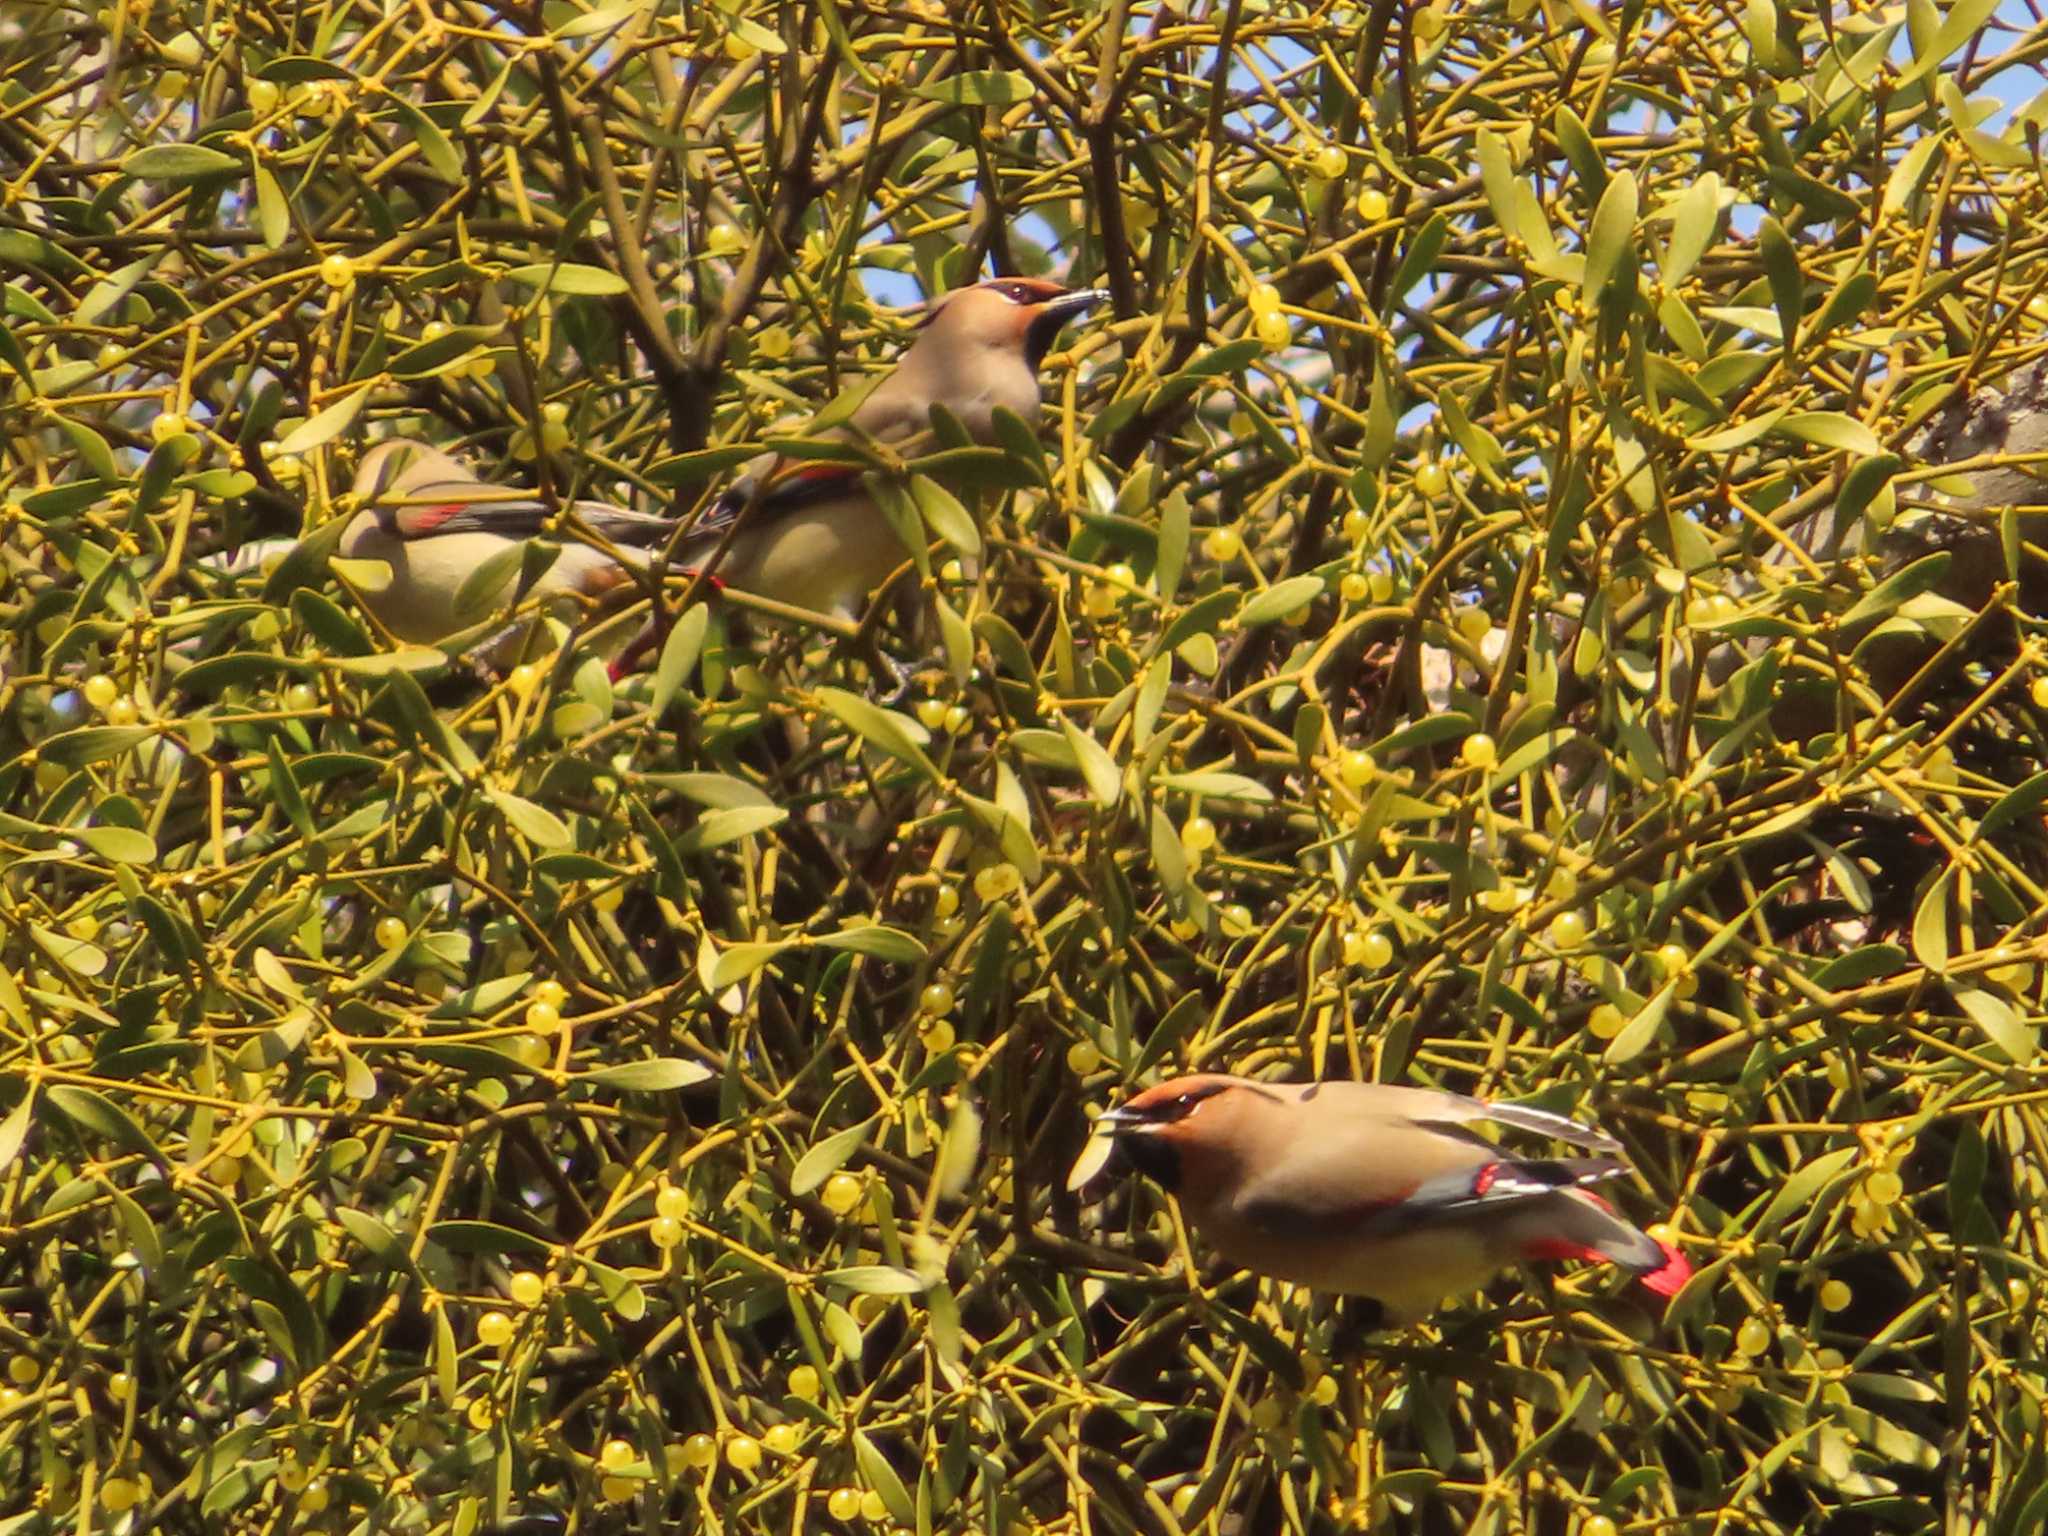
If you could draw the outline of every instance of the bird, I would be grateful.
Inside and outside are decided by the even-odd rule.
[[[860,616],[868,599],[910,555],[866,486],[866,466],[770,454],[755,458],[693,526],[684,554],[735,589],[850,622]],[[1038,369],[1058,332],[1109,296],[1103,289],[1070,289],[1042,278],[1002,277],[955,290],[936,301],[894,367],[863,393],[846,417],[799,435],[901,446],[931,431],[933,407],[944,406],[977,444],[999,443],[995,412],[1002,408],[1035,425],[1042,405]]]
[[[1602,1152],[1619,1150],[1615,1139],[1560,1115],[1441,1091],[1345,1081],[1282,1084],[1212,1073],[1179,1077],[1147,1089],[1099,1116],[1118,1149],[1140,1172],[1176,1195],[1191,1225],[1224,1259],[1242,1268],[1319,1290],[1375,1298],[1388,1322],[1414,1322],[1452,1295],[1476,1290],[1511,1261],[1577,1258],[1614,1262],[1659,1295],[1674,1296],[1692,1272],[1682,1253],[1629,1224],[1588,1187],[1629,1171],[1613,1156],[1552,1159],[1512,1156],[1468,1128],[1489,1121]]]
[[[504,608],[517,597],[520,571],[514,564],[466,609],[458,600],[471,576],[494,557],[553,527],[588,530],[597,540],[565,539],[555,561],[531,583],[531,594],[547,602],[573,596],[598,601],[634,583],[635,573],[677,533],[677,520],[585,499],[552,505],[525,492],[489,485],[446,452],[410,437],[380,440],[361,456],[352,486],[360,505],[343,532],[336,551],[348,559],[382,560],[391,570],[389,583],[363,585],[360,596],[375,618],[401,642],[433,646]]]

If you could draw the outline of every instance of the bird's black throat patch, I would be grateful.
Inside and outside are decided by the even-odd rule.
[[[1170,1192],[1177,1190],[1181,1177],[1181,1164],[1178,1149],[1157,1136],[1144,1134],[1127,1134],[1117,1137],[1117,1144],[1123,1154],[1139,1172]]]

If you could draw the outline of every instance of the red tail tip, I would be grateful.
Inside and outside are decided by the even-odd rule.
[[[1665,1255],[1665,1263],[1659,1268],[1639,1276],[1641,1283],[1651,1291],[1667,1297],[1674,1296],[1692,1276],[1692,1267],[1680,1251],[1670,1242],[1660,1240],[1659,1245]]]

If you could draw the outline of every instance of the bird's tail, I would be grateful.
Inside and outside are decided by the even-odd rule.
[[[1676,1248],[1651,1237],[1617,1215],[1606,1202],[1583,1188],[1561,1189],[1552,1197],[1536,1203],[1518,1217],[1520,1258],[1529,1259],[1580,1258],[1614,1263],[1633,1272],[1645,1287],[1666,1297],[1676,1294],[1692,1273],[1689,1263]]]

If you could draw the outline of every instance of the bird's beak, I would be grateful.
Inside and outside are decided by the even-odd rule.
[[[1063,325],[1109,299],[1110,295],[1106,289],[1084,289],[1071,291],[1045,301],[1038,306],[1040,317],[1051,317]]]
[[[1126,1107],[1115,1107],[1104,1111],[1096,1118],[1095,1125],[1098,1131],[1107,1134],[1141,1132],[1154,1128],[1157,1123]]]

